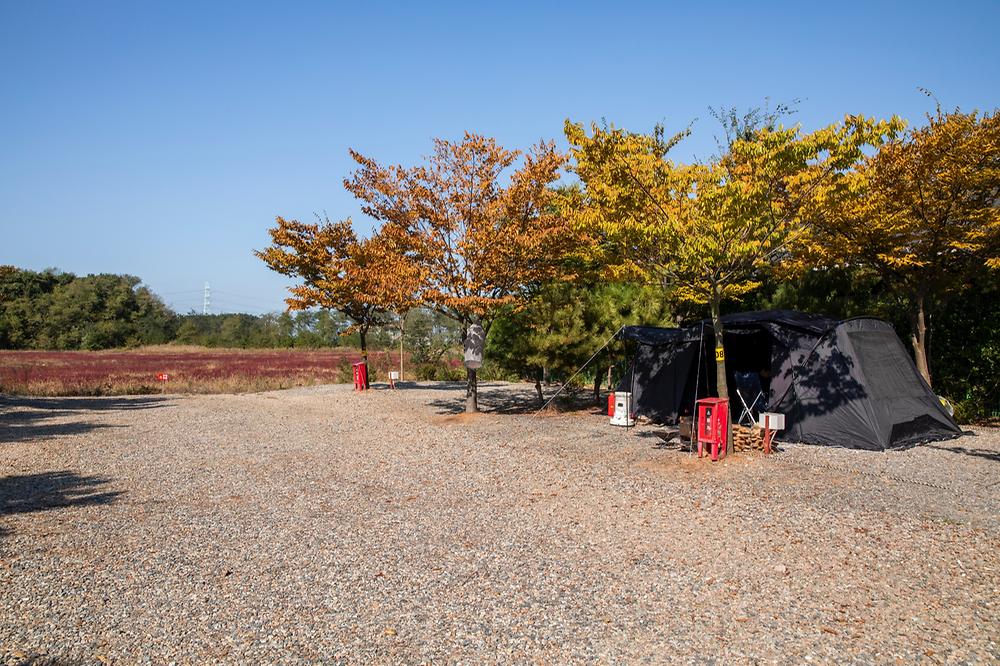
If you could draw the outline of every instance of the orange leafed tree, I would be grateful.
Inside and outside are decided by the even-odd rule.
[[[384,223],[385,233],[393,233],[407,245],[407,252],[421,268],[421,301],[461,323],[464,337],[470,326],[480,324],[487,331],[500,310],[523,303],[537,286],[564,273],[564,257],[574,244],[574,236],[565,220],[558,214],[557,195],[550,187],[557,179],[565,160],[552,143],[540,143],[526,153],[502,148],[494,139],[468,133],[458,142],[436,139],[433,152],[424,164],[412,167],[385,166],[353,150],[351,154],[359,166],[344,185],[363,202],[363,212]],[[469,368],[466,411],[477,411],[476,371]]]
[[[269,230],[273,245],[254,253],[276,272],[301,280],[300,284],[289,288],[291,296],[285,300],[290,310],[300,310],[316,307],[338,310],[352,320],[360,338],[362,355],[367,362],[367,333],[371,327],[388,324],[390,312],[402,319],[416,301],[416,291],[419,280],[419,267],[405,257],[398,239],[391,234],[374,233],[369,239],[358,239],[349,219],[333,222],[328,219],[312,224],[276,217],[276,227]]]

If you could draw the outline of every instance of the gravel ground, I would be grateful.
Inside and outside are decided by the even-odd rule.
[[[441,383],[357,394],[342,385],[257,394],[86,399],[0,399],[0,663],[514,663],[621,662],[774,663],[988,663],[1000,658],[1000,430],[980,429],[959,439],[886,454],[788,444],[773,456],[738,455],[714,464],[683,452],[661,428],[615,429],[597,412],[538,416],[510,413],[530,402],[531,386],[487,385],[481,402],[494,413],[461,416],[462,387]]]

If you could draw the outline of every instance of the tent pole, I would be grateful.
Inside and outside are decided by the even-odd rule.
[[[626,434],[630,427],[634,427],[630,424],[635,397],[635,369],[638,353],[638,346],[637,344],[633,356],[631,366],[631,371],[630,392],[626,412]]]
[[[704,336],[704,319],[701,324],[698,358],[695,365],[697,369],[696,374],[696,382],[692,405],[691,424],[691,433],[690,437],[691,445],[691,453],[694,454],[694,437],[696,430],[697,407],[698,393],[700,386],[701,357],[703,348]]]
[[[612,336],[608,338],[600,348],[562,385],[558,391],[535,412],[536,415],[542,412],[554,399],[560,395],[574,378],[578,375],[609,345],[611,341],[615,339],[624,327],[623,324]]]

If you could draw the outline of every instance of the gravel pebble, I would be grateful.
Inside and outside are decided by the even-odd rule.
[[[598,411],[531,415],[533,386],[486,384],[481,403],[493,413],[459,415],[465,392],[458,384],[408,384],[404,389],[354,393],[349,386],[326,386],[247,395],[0,399],[0,664],[40,663],[624,663],[986,663],[1000,660],[1000,430],[980,428],[959,439],[885,453],[785,444],[771,457],[738,454],[715,464],[685,452],[663,427],[614,428]]]

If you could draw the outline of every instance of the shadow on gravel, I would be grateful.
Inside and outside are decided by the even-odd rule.
[[[34,474],[7,476],[0,479],[0,516],[49,510],[56,508],[79,506],[104,505],[111,503],[124,493],[118,491],[100,492],[111,480],[106,477],[81,475],[71,471],[56,471]]]
[[[669,429],[659,430],[644,430],[636,433],[639,438],[656,440],[653,444],[653,448],[667,450],[686,451],[690,451],[690,440],[681,436],[679,429],[675,428]]]
[[[478,401],[481,412],[514,415],[531,415],[537,413],[543,404],[538,398],[538,394],[533,387],[516,388],[501,384],[479,384]],[[546,408],[546,412],[579,412],[585,410],[592,414],[603,414],[605,410],[595,406],[592,394],[584,392],[576,395],[561,395]],[[453,398],[430,401],[429,405],[438,408],[438,414],[459,414],[465,411],[465,383],[441,387],[458,394]],[[432,388],[420,385],[421,389]]]
[[[36,397],[0,396],[0,408],[13,407],[23,407],[40,410],[69,412],[92,411],[134,410],[155,408],[169,406],[166,398],[155,396],[120,396],[98,397]]]
[[[0,443],[23,442],[84,433],[99,429],[125,427],[84,421],[52,423],[53,419],[85,415],[94,412],[139,410],[169,406],[165,398],[153,397],[62,398],[35,398],[2,396],[0,400]]]
[[[451,391],[464,390],[467,382],[454,382],[450,381],[446,382],[433,382],[397,381],[396,386],[401,389],[411,389],[430,390]]]
[[[958,446],[945,446],[933,444],[922,444],[923,447],[928,448],[956,453],[992,461],[993,462],[1000,462],[1000,452],[984,449],[974,449]]]

